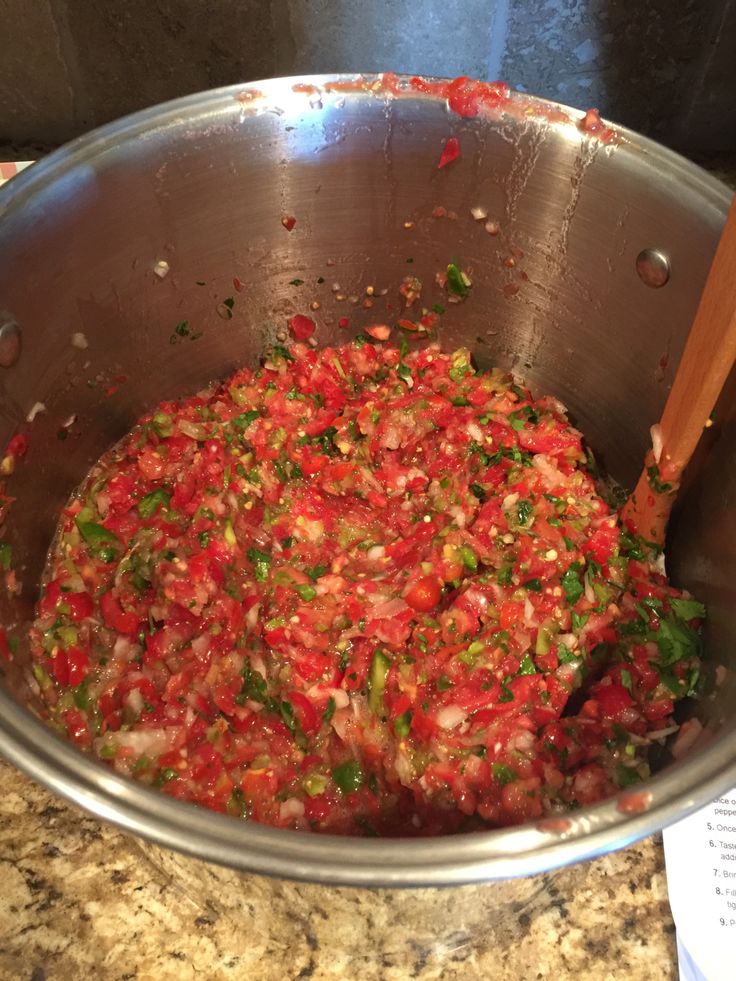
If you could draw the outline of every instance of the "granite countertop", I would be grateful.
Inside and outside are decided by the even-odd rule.
[[[102,981],[150,981],[253,978],[259,981],[311,978],[398,981],[402,979],[561,979],[587,977],[649,981],[677,977],[673,921],[668,906],[661,839],[653,838],[591,862],[533,878],[456,889],[393,891],[299,885],[225,871],[134,840],[57,799],[0,761],[0,981],[68,981],[93,977]]]

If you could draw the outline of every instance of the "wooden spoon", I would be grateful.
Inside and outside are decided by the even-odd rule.
[[[736,359],[736,197],[731,206],[671,390],[664,409],[656,440],[653,426],[653,442],[661,445],[659,460],[655,458],[654,450],[648,451],[643,471],[633,492],[624,506],[622,516],[625,526],[648,542],[664,545],[666,527],[682,475],[708,422],[719,395]]]

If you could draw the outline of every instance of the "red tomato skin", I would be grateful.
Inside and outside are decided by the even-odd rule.
[[[461,152],[459,142],[456,137],[451,137],[447,139],[443,149],[437,167],[438,169],[442,169],[450,163],[459,158]]]
[[[315,333],[316,327],[315,321],[304,315],[298,314],[288,320],[288,326],[291,333],[295,340],[299,341],[303,341],[307,340]]]
[[[415,581],[408,591],[405,596],[406,601],[415,611],[428,613],[435,609],[439,603],[442,593],[441,585],[435,577],[429,576],[423,576]]]

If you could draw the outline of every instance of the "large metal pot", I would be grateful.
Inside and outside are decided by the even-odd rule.
[[[728,190],[689,162],[626,130],[605,143],[581,130],[579,113],[516,93],[469,119],[449,111],[443,98],[379,79],[315,78],[271,81],[196,95],[123,119],[63,148],[15,179],[0,195],[0,361],[13,362],[15,321],[23,337],[20,358],[1,372],[3,442],[20,428],[30,431],[30,451],[7,485],[16,499],[8,525],[23,591],[4,603],[5,623],[20,624],[30,616],[56,513],[93,460],[158,399],[184,394],[256,357],[291,315],[317,300],[321,342],[347,337],[337,319],[348,315],[355,328],[382,319],[407,271],[431,285],[436,271],[458,256],[473,269],[472,297],[443,316],[441,342],[469,344],[481,366],[499,365],[523,373],[537,390],[561,397],[614,478],[632,484],[677,363],[729,202]],[[461,883],[536,872],[615,848],[672,822],[736,782],[735,687],[732,675],[714,670],[735,660],[736,536],[731,500],[736,479],[736,436],[730,398],[725,400],[673,531],[668,556],[672,576],[708,603],[706,692],[694,709],[705,730],[685,759],[663,759],[661,771],[644,788],[554,822],[429,841],[349,840],[276,831],[181,804],[119,777],[57,738],[31,714],[35,699],[26,679],[22,646],[0,692],[0,751],[31,776],[101,817],[165,846],[236,868],[334,883],[405,885]],[[452,134],[460,140],[461,158],[446,169],[436,167],[443,143]],[[175,324],[185,319],[204,335],[196,342],[169,343]],[[469,209],[482,208],[501,230],[474,219]],[[29,425],[25,419],[37,401],[46,406]],[[458,217],[432,218],[438,204]],[[374,307],[363,306],[368,286],[374,287]],[[280,222],[285,214],[297,218],[292,232]],[[232,320],[221,301],[236,297]],[[66,441],[56,436],[74,415]],[[233,292],[234,276],[246,284],[243,293]]]

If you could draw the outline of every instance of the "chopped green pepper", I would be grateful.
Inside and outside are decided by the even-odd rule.
[[[364,774],[357,760],[351,759],[343,762],[332,769],[332,778],[339,790],[344,793],[349,793],[358,790],[364,781]]]
[[[383,712],[383,698],[387,675],[391,665],[391,660],[381,649],[377,647],[371,662],[368,681],[368,706],[375,715]]]

